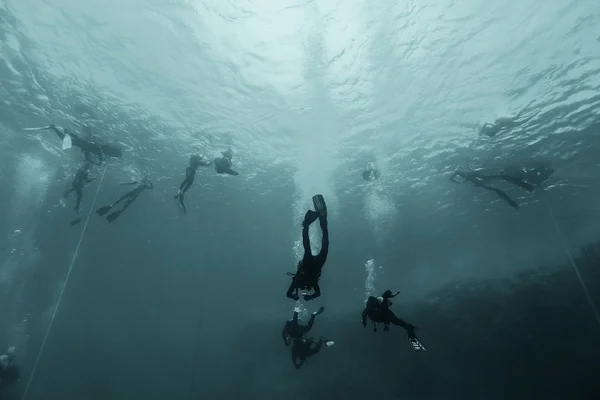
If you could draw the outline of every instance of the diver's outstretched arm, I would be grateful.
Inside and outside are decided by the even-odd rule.
[[[136,181],[132,181],[130,182],[123,182],[119,184],[121,185],[136,185],[140,182]]]

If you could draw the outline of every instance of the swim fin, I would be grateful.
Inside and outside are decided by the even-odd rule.
[[[409,342],[415,351],[423,350],[421,351],[427,351],[426,349],[419,340],[418,338],[414,337],[410,338],[409,337]]]
[[[25,128],[23,128],[23,131],[37,131],[46,130],[51,128],[51,126],[45,126],[41,127]]]
[[[227,169],[225,172],[230,175],[234,176],[238,176],[239,174],[239,173],[231,169]]]
[[[103,216],[113,207],[111,206],[105,206],[100,208],[96,211],[99,216]]]
[[[321,194],[317,194],[312,197],[313,204],[316,212],[318,212],[321,216],[326,218],[327,216],[327,208],[326,203],[323,196]]]
[[[109,221],[107,222],[112,222],[119,217],[122,211],[117,211],[115,212],[110,214],[105,218]]]
[[[74,226],[78,224],[82,221],[82,218],[80,217],[76,218],[75,220],[71,221],[71,226]]]
[[[303,227],[307,227],[311,225],[312,223],[318,219],[320,214],[316,211],[308,210],[305,215],[302,225]]]
[[[72,142],[71,137],[69,134],[65,134],[65,135],[62,142],[62,149],[63,151],[72,147]]]

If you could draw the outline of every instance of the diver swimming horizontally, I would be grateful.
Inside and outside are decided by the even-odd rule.
[[[82,200],[83,194],[82,190],[86,184],[92,182],[96,177],[90,177],[89,174],[91,166],[91,163],[85,162],[83,166],[79,168],[72,182],[72,188],[65,191],[60,201],[61,205],[65,206],[67,197],[71,192],[75,192],[77,197],[74,209],[79,215],[80,210],[79,208]],[[71,226],[81,222],[81,218],[79,217],[71,222]]]
[[[534,191],[534,186],[524,180],[519,176],[515,174],[496,174],[486,175],[476,171],[471,170],[467,171],[456,171],[450,178],[451,181],[455,183],[460,183],[471,182],[476,186],[494,192],[508,204],[512,207],[517,210],[519,209],[519,205],[513,200],[503,191],[489,185],[490,182],[496,180],[502,180],[520,187],[529,192]],[[455,178],[462,177],[464,180],[460,181]]]
[[[217,173],[222,174],[227,174],[235,176],[239,175],[239,173],[231,169],[233,153],[229,147],[227,151],[221,152],[222,157],[216,157],[213,161],[215,165],[215,169]]]
[[[384,331],[389,331],[389,324],[397,325],[403,327],[407,333],[409,342],[414,350],[426,350],[417,337],[415,331],[417,328],[413,325],[397,317],[389,308],[392,304],[390,299],[398,295],[399,291],[393,294],[390,290],[386,290],[380,297],[369,296],[362,314],[362,323],[364,327],[366,327],[367,321],[367,317],[373,322],[373,326],[375,333],[377,330],[377,324],[382,323],[384,324]]]
[[[295,300],[299,300],[298,289],[307,290],[314,289],[314,295],[304,294],[303,298],[307,301],[311,300],[320,296],[320,288],[318,282],[320,278],[322,269],[327,259],[329,244],[329,236],[327,218],[327,209],[325,201],[322,195],[315,195],[312,199],[316,211],[309,210],[306,212],[302,226],[302,235],[304,251],[303,259],[297,264],[297,271],[295,274],[289,273],[293,278],[286,294],[287,297]],[[315,256],[312,255],[309,235],[309,226],[319,218],[322,234],[322,243],[320,252]]]
[[[25,130],[29,131],[50,130],[54,131],[61,140],[65,140],[67,134],[70,138],[72,145],[80,148],[83,152],[87,161],[93,164],[100,165],[103,161],[105,156],[120,158],[122,155],[122,150],[110,145],[100,143],[95,141],[91,141],[83,139],[74,133],[63,128],[58,127],[53,124],[39,128],[26,128]],[[97,161],[93,160],[91,156],[92,154],[97,157]]]
[[[213,162],[206,161],[199,155],[194,154],[190,156],[188,168],[186,166],[185,177],[181,184],[177,193],[174,197],[179,203],[185,213],[187,213],[187,210],[184,204],[184,195],[187,190],[191,187],[194,181],[196,174],[197,169],[200,165],[205,167],[210,166]]]
[[[20,377],[20,369],[14,361],[14,357],[16,349],[14,346],[10,346],[5,354],[0,354],[0,397],[3,390],[7,388],[18,381]]]
[[[151,181],[145,177],[140,181],[136,181],[121,183],[121,185],[136,185],[134,188],[122,196],[109,206],[101,207],[96,211],[99,216],[103,216],[119,203],[124,200],[127,200],[123,206],[121,210],[109,214],[106,218],[109,222],[112,222],[121,215],[121,213],[127,209],[132,202],[137,198],[140,193],[147,189],[153,189],[153,185]]]

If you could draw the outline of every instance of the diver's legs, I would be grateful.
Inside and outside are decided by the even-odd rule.
[[[527,191],[531,192],[534,190],[534,186],[517,177],[510,175],[498,175],[497,178],[508,182],[512,184],[520,187]]]
[[[384,313],[384,323],[392,323],[392,324],[400,326],[404,328],[410,325],[403,320],[397,317],[392,311],[388,309]]]
[[[186,177],[182,182],[179,188],[180,193],[184,193],[192,186],[192,182]]]
[[[410,338],[416,338],[415,331],[415,326],[414,326],[399,318],[389,309],[384,312],[385,319],[385,323],[389,325],[389,323],[400,326],[404,328]]]
[[[319,268],[318,276],[320,276],[320,269],[325,263],[328,255],[329,243],[329,239],[327,219],[326,217],[321,217],[319,218],[322,231],[322,242],[321,249],[318,255],[316,256],[314,265]]]
[[[501,190],[488,185],[481,184],[477,184],[477,186],[490,191],[494,192],[508,204],[516,210],[518,210],[519,209],[519,205],[513,200],[503,191]]]
[[[122,201],[130,197],[130,192],[127,193],[119,198],[112,204],[111,203],[110,208],[114,207],[115,206]]]
[[[519,204],[517,203],[513,200],[503,191],[499,189],[493,188],[489,188],[493,191],[508,204],[516,210],[520,209],[519,208]]]
[[[76,190],[74,187],[73,188],[66,190],[62,196],[63,198],[67,198],[70,193]]]
[[[75,208],[74,207],[75,211],[79,212],[79,208],[81,203],[83,194],[82,192],[82,188],[78,186],[74,188],[75,191],[77,196]]]
[[[312,257],[310,242],[309,233],[309,226],[317,219],[319,215],[316,211],[308,210],[305,215],[302,225],[302,234],[304,253],[303,259]],[[311,260],[306,260],[309,261]]]
[[[130,197],[129,198],[123,206],[120,211],[122,212],[129,207],[130,204],[136,199],[138,195],[136,194],[132,194],[128,196]]]

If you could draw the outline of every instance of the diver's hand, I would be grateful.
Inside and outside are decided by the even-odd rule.
[[[303,297],[305,301],[309,301],[313,299],[315,297],[312,295],[303,295]]]
[[[287,296],[295,300],[296,301],[300,300],[299,299],[299,296],[296,294],[292,294],[291,296]]]
[[[362,324],[365,329],[367,324],[366,322],[367,321],[362,321]]]

